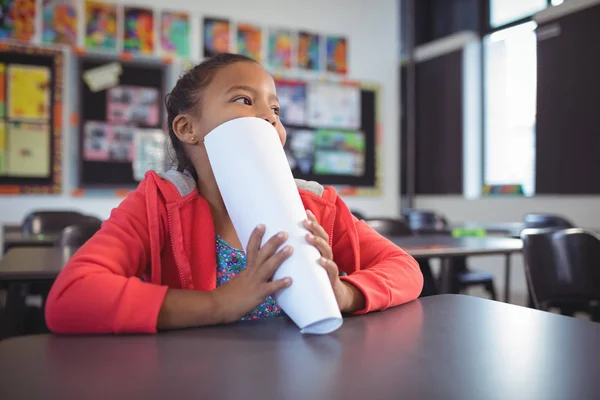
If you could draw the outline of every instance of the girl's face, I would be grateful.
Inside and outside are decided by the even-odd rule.
[[[221,124],[230,120],[243,117],[255,117],[265,119],[274,126],[283,146],[286,139],[286,132],[279,118],[279,102],[276,96],[276,88],[273,79],[261,65],[251,62],[237,62],[237,63],[224,67],[217,71],[211,82],[204,91],[201,107],[194,122],[194,133],[201,143],[208,133]]]

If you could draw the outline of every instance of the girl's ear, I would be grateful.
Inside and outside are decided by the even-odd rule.
[[[179,114],[174,118],[172,128],[175,134],[179,140],[183,143],[192,145],[196,145],[199,141],[198,137],[194,134],[193,129],[193,125],[191,116],[187,114]]]

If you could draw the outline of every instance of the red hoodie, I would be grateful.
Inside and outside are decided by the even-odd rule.
[[[130,194],[111,214],[100,230],[72,257],[53,285],[46,304],[46,319],[50,330],[59,333],[156,332],[158,315],[168,288],[179,288],[208,291],[216,289],[216,237],[209,205],[195,190],[195,182],[188,176],[171,171],[162,178],[153,172],[148,172],[136,191]],[[417,298],[422,288],[423,280],[418,264],[411,256],[377,233],[365,223],[356,219],[333,188],[324,188],[313,182],[299,181],[299,190],[305,208],[310,209],[328,233],[335,260],[340,270],[349,275],[341,278],[356,286],[365,296],[366,306],[359,314],[395,306]]]

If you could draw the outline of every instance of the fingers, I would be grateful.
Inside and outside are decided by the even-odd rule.
[[[333,259],[333,255],[332,250],[327,240],[321,237],[311,234],[307,234],[306,237],[307,242],[311,244],[316,247],[319,251],[322,257],[329,259]]]
[[[304,223],[305,227],[314,235],[323,239],[328,243],[329,238],[324,228],[319,224],[314,215],[310,210],[307,210],[308,219]]]
[[[260,268],[260,272],[261,278],[266,280],[271,279],[275,272],[284,261],[290,257],[293,252],[293,248],[290,246],[285,246],[282,250],[278,252],[264,262]]]
[[[275,254],[275,253],[288,238],[288,234],[284,232],[280,232],[270,238],[260,249],[258,253],[256,261],[256,265],[261,265],[267,260]]]
[[[259,252],[261,242],[265,232],[265,226],[261,224],[256,227],[253,231],[249,239],[247,247],[247,262],[252,265],[255,260],[258,250]]]
[[[339,270],[335,262],[329,259],[327,259],[323,257],[321,257],[318,262],[326,271],[330,280],[332,282],[339,277]]]
[[[271,295],[290,286],[292,282],[291,278],[287,277],[282,279],[270,282],[264,285],[264,297]]]

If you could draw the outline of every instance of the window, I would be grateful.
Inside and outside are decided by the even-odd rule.
[[[548,0],[490,0],[490,25],[493,27],[499,27],[517,20],[529,17],[534,14],[546,8],[548,4]]]
[[[484,151],[484,184],[522,184],[526,195],[534,195],[535,169],[535,124],[536,102],[536,47],[535,22],[531,21],[520,25],[495,32],[485,37],[483,42],[484,56],[484,74],[485,78],[484,113],[485,144]]]

